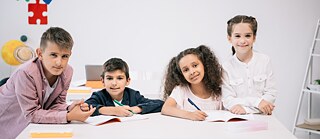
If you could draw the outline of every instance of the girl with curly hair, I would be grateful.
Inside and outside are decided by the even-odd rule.
[[[167,68],[164,84],[164,99],[166,100],[163,106],[161,113],[164,115],[172,116],[186,119],[195,120],[204,120],[208,116],[204,111],[214,110],[218,110],[222,109],[222,103],[220,99],[221,95],[222,73],[222,68],[213,52],[206,46],[202,45],[196,48],[190,48],[180,52],[178,56],[172,58]],[[199,107],[196,108],[193,104],[189,102],[190,100]]]

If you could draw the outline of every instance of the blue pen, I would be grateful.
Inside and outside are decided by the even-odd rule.
[[[188,98],[188,102],[196,108],[196,109],[201,111],[199,107],[194,103],[192,102],[190,98]]]

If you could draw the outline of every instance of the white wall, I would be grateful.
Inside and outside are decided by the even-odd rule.
[[[216,1],[212,0],[96,0],[92,1],[62,0],[54,0],[48,7],[48,25],[28,25],[27,1],[5,0],[0,6],[0,46],[10,39],[17,39],[24,34],[29,37],[27,44],[36,49],[39,45],[39,39],[42,33],[50,26],[61,26],[71,33],[75,41],[73,52],[70,63],[75,68],[73,81],[85,79],[84,64],[101,64],[111,57],[119,57],[127,61],[134,74],[135,79],[149,79],[141,75],[147,72],[156,72],[155,76],[151,78],[152,82],[134,80],[132,86],[140,90],[150,92],[158,92],[160,87],[160,81],[163,72],[170,58],[174,56],[179,52],[189,47],[196,47],[201,44],[210,46],[223,63],[230,54],[230,45],[226,39],[226,24],[227,20],[238,14],[245,14],[255,16],[259,24],[257,40],[254,47],[259,51],[269,55],[272,59],[278,83],[279,94],[277,98],[275,115],[287,128],[291,130],[298,99],[307,61],[309,51],[314,33],[316,22],[320,17],[320,0],[314,0],[280,0],[265,0],[261,1],[243,0]],[[1,79],[9,74],[15,68],[5,64],[3,60],[0,60],[1,71],[0,75]]]

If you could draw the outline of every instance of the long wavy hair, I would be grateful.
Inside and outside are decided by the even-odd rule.
[[[217,57],[214,54],[208,47],[204,45],[201,45],[196,48],[190,48],[185,50],[181,52],[175,57],[172,58],[168,64],[164,79],[164,97],[163,95],[164,100],[166,100],[176,86],[189,86],[190,84],[184,77],[181,70],[179,66],[180,59],[187,55],[192,54],[196,55],[198,58],[202,63],[204,67],[204,76],[203,80],[202,80],[207,90],[213,94],[215,96],[221,96],[222,73],[222,68],[218,61]]]

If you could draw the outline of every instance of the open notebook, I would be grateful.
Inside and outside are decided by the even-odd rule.
[[[214,111],[206,112],[208,116],[209,117],[206,117],[205,121],[214,122],[225,122],[240,121],[249,120],[253,120],[254,118],[252,114],[242,115],[240,115],[234,114],[228,111],[216,110],[218,111]]]
[[[134,116],[128,117],[124,117],[110,116],[102,115],[91,117],[88,118],[85,122],[89,124],[97,126],[109,123],[118,122],[125,122],[130,121],[141,120],[148,119],[148,117],[144,115],[136,114],[132,115]]]

